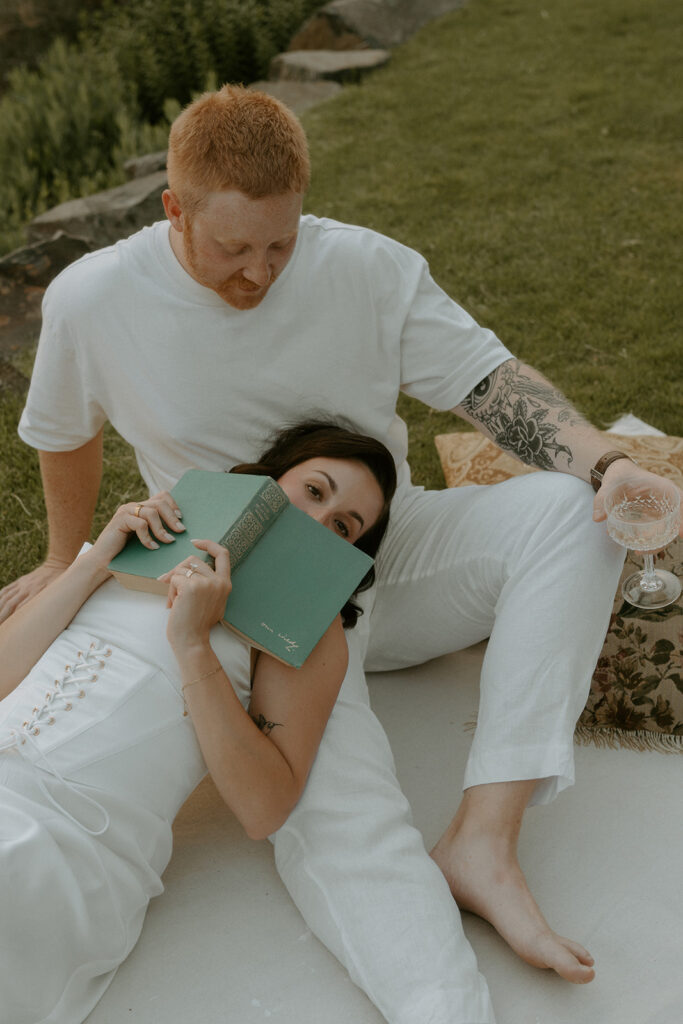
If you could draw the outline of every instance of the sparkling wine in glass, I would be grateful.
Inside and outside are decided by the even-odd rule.
[[[642,609],[655,609],[664,607],[676,601],[681,592],[681,583],[675,575],[665,570],[654,568],[654,553],[669,544],[679,534],[680,493],[675,485],[667,481],[645,485],[632,483],[627,478],[610,490],[605,499],[604,507],[607,514],[607,529],[611,537],[621,545],[644,555],[644,569],[629,576],[622,585],[622,594],[630,604]]]

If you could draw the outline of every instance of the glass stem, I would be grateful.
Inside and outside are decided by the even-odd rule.
[[[660,589],[662,585],[656,574],[654,567],[654,557],[652,553],[644,553],[644,567],[640,583],[642,591],[652,592]]]

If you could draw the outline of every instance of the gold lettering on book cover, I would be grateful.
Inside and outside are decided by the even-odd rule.
[[[290,653],[299,648],[299,643],[284,633],[278,632],[277,637],[284,642],[286,651]],[[275,630],[263,620],[260,624],[261,627],[273,635]]]
[[[278,633],[278,637],[284,641],[287,651],[291,652],[299,647],[299,643],[289,637],[285,634],[281,633]]]

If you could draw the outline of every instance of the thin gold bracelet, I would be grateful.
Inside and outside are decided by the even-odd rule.
[[[222,671],[222,666],[218,665],[217,667],[210,671],[196,678],[185,684],[180,688],[183,693],[187,688],[208,678],[214,675],[220,671]]]

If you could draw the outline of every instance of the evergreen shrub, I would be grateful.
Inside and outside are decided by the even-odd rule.
[[[171,119],[196,93],[225,82],[250,82],[267,75],[270,58],[283,49],[301,24],[324,0],[139,0],[128,3],[108,1],[85,21],[78,43],[68,44],[59,37],[38,62],[36,70],[19,67],[9,73],[7,90],[0,100],[0,206],[5,214],[0,236],[0,253],[23,243],[23,226],[37,214],[61,202],[120,184],[124,179],[122,164],[128,156],[164,148]]]
[[[99,47],[114,52],[122,77],[135,85],[141,117],[154,122],[161,117],[165,98],[172,97],[184,104],[189,101],[193,93],[202,88],[208,72],[214,72],[219,82],[251,82],[266,76],[271,58],[286,46],[299,27],[324,0],[139,0],[134,4],[122,4],[107,0],[100,12],[93,16],[87,34]]]

